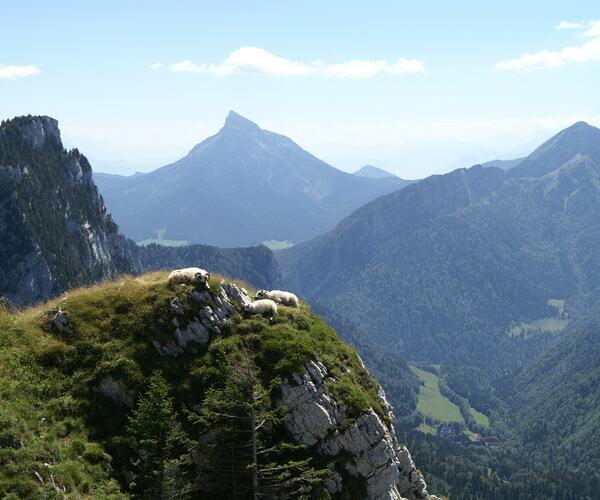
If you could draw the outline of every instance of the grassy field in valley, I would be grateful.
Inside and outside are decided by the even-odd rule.
[[[417,376],[422,383],[419,390],[417,408],[417,412],[424,416],[440,422],[453,422],[464,423],[464,420],[457,405],[453,403],[440,392],[439,387],[439,377],[431,373],[420,369],[413,365],[409,365],[414,374]]]
[[[477,424],[483,426],[487,428],[489,427],[489,420],[488,416],[478,411],[474,408],[470,406],[469,410],[471,414],[475,420]]]

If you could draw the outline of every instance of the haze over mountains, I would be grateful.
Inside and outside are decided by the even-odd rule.
[[[600,139],[600,130],[584,124],[576,124],[545,143],[518,166],[507,172],[497,168],[474,167],[427,179],[369,203],[345,219],[332,231],[316,239],[280,253],[285,284],[298,290],[312,300],[346,314],[360,324],[369,324],[372,335],[395,345],[413,359],[448,360],[449,355],[460,359],[475,358],[481,355],[475,345],[488,330],[466,339],[464,333],[484,325],[495,332],[494,344],[507,343],[506,333],[513,323],[533,321],[549,315],[548,299],[565,299],[568,311],[595,290],[598,273],[598,254],[593,243],[600,228],[598,214],[600,165],[597,150]],[[366,283],[377,282],[382,295],[367,294],[361,291]],[[319,285],[308,288],[303,285],[317,276]]]
[[[261,129],[254,123],[231,111],[222,129],[216,134],[197,145],[181,160],[149,173],[127,177],[96,175],[95,179],[108,205],[127,236],[137,241],[156,237],[159,231],[168,239],[228,246],[256,244],[268,240],[299,242],[331,229],[340,219],[368,201],[402,187],[405,182],[395,177],[375,179],[360,177],[337,170],[304,150],[287,137]]]

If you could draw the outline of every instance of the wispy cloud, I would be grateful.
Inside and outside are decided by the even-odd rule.
[[[165,65],[164,68],[173,72],[186,72],[205,73],[220,76],[225,76],[237,74],[258,74],[272,76],[299,76],[322,75],[338,78],[356,79],[373,77],[382,74],[398,75],[405,74],[422,74],[426,73],[424,62],[416,59],[399,58],[391,63],[384,59],[376,60],[351,60],[343,63],[327,64],[320,61],[304,62],[295,61],[275,55],[261,48],[255,47],[243,47],[234,51],[220,63],[196,63],[190,60],[186,60]],[[161,70],[164,66],[160,63],[155,63],[150,68],[154,70]]]
[[[560,30],[565,30],[580,29],[584,27],[585,27],[585,23],[579,22],[572,22],[564,20],[563,20],[553,29]]]
[[[12,65],[4,65],[0,64],[0,79],[7,79],[14,80],[25,77],[36,75],[42,72],[37,66],[33,65],[24,65],[20,66]]]
[[[573,23],[566,21],[562,21],[555,29],[576,29],[580,30],[585,29],[580,35],[590,39],[582,44],[563,48],[559,50],[554,50],[544,49],[540,51],[532,53],[527,53],[519,57],[498,62],[491,71],[495,72],[515,70],[516,71],[529,71],[553,68],[563,66],[569,63],[596,61],[600,61],[600,21],[591,21],[587,23]]]

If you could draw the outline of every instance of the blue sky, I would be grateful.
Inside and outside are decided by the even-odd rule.
[[[509,158],[524,154],[555,132],[581,119],[600,126],[600,15],[600,4],[591,1],[559,2],[540,1],[466,2],[238,1],[203,2],[169,1],[0,1],[0,119],[28,113],[52,115],[60,120],[64,141],[87,154],[96,170],[126,173],[158,167],[185,154],[196,143],[218,130],[230,108],[271,130],[288,135],[306,149],[339,168],[351,171],[365,164],[379,165],[407,178],[416,178],[495,158]]]

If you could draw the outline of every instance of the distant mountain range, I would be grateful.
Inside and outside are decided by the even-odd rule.
[[[600,130],[583,123],[578,123],[554,137],[509,171],[479,166],[429,178],[367,204],[342,221],[334,230],[315,239],[279,253],[285,285],[298,291],[309,299],[345,315],[359,326],[368,325],[372,336],[393,346],[410,359],[426,359],[438,362],[463,359],[483,364],[499,345],[512,349],[516,341],[506,335],[512,325],[550,316],[553,308],[548,305],[550,299],[566,300],[566,309],[572,312],[592,293],[600,292],[597,278],[600,274],[600,154]]]
[[[345,216],[365,203],[404,186],[404,180],[393,177],[375,179],[356,176],[336,169],[307,152],[287,137],[265,130],[234,112],[230,112],[222,129],[193,148],[185,158],[150,173],[128,177],[96,174],[95,179],[108,205],[127,236],[137,241],[156,237],[159,232],[167,239],[227,246],[251,245],[269,240],[300,242],[332,228]]]

